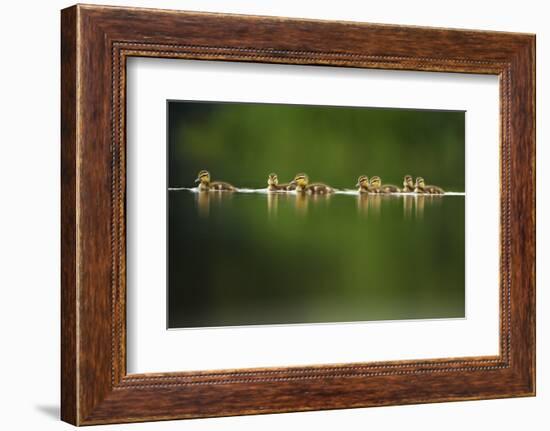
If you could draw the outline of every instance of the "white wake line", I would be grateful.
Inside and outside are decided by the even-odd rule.
[[[259,194],[296,194],[296,191],[289,191],[271,192],[266,188],[261,189],[241,188],[237,188],[236,192],[240,193]],[[382,194],[379,195],[383,196],[393,195],[396,196],[412,196],[416,197],[421,196],[442,196],[440,195],[427,195],[419,194],[411,192],[409,193],[399,192],[400,193]],[[335,189],[333,194],[352,195],[359,195],[359,191],[352,189],[345,189],[343,190]],[[171,191],[178,191],[185,190],[190,191],[194,193],[198,193],[199,191],[197,187],[192,188],[184,187],[169,187],[168,190]],[[444,193],[445,196],[465,196],[465,192],[453,192],[449,191]]]

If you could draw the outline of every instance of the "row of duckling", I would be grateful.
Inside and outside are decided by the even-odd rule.
[[[383,184],[380,176],[374,176],[369,179],[366,175],[360,175],[355,186],[360,193],[382,194],[403,193],[434,194],[444,194],[444,190],[438,186],[430,185],[426,185],[423,177],[418,177],[413,182],[413,177],[405,174],[402,188],[389,184]],[[308,175],[304,173],[297,174],[291,182],[280,184],[276,173],[270,173],[267,182],[268,185],[267,190],[271,192],[280,192],[293,191],[312,194],[327,194],[335,192],[333,187],[323,183],[310,183]],[[195,181],[198,185],[198,191],[235,191],[238,189],[227,182],[217,181],[212,181],[209,171],[201,170],[198,175]]]
[[[356,186],[361,193],[372,193],[376,194],[380,193],[384,194],[399,193],[435,194],[445,194],[444,190],[440,187],[433,185],[426,185],[424,178],[418,176],[414,182],[412,175],[405,175],[403,181],[403,187],[401,188],[397,186],[389,184],[383,184],[380,177],[374,176],[369,179],[366,175],[362,175],[358,179]]]

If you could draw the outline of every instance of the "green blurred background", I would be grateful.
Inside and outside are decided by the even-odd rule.
[[[218,326],[464,317],[464,196],[424,197],[335,195],[325,198],[279,195],[228,193],[198,193],[182,190],[168,192],[168,324],[169,328]],[[289,181],[296,172],[307,172],[313,181],[323,181],[337,188],[353,188],[359,174],[380,175],[385,183],[401,184],[403,175],[423,176],[428,182],[452,191],[464,192],[465,122],[464,112],[255,104],[182,102],[170,101],[168,105],[168,143],[169,187],[192,187],[198,170],[208,169],[213,178],[230,182],[238,187],[264,188],[269,172],[277,172],[281,181]]]
[[[404,175],[423,176],[428,184],[436,184],[447,190],[464,191],[465,147],[464,143],[465,123],[464,112],[312,106],[293,105],[181,102],[169,102],[169,187],[191,186],[199,169],[208,169],[214,178],[226,180],[239,187],[265,187],[267,176],[272,171],[277,173],[280,181],[289,181],[297,172],[307,172],[312,181],[323,181],[339,188],[353,188],[359,175],[381,176],[384,182],[400,185]]]

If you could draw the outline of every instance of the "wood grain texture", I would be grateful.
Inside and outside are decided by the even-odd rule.
[[[77,310],[76,287],[76,211],[76,99],[76,64],[77,60],[76,39],[76,9],[72,8],[62,14],[61,25],[61,179],[61,253],[62,257],[61,276],[62,289],[61,297],[61,417],[66,421],[73,423],[77,422],[78,399],[77,392]]]
[[[62,11],[62,419],[76,425],[326,409],[535,395],[535,198],[534,86],[535,40],[533,35],[215,14],[79,5]],[[126,261],[125,257],[126,139],[126,58],[136,56],[368,68],[495,74],[500,77],[501,133],[501,207],[500,354],[496,357],[441,358],[428,360],[277,368],[126,375],[125,336]]]

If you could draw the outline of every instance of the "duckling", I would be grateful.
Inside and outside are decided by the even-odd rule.
[[[303,192],[313,194],[320,194],[333,193],[334,191],[330,186],[321,183],[317,183],[309,184],[309,177],[303,173],[298,173],[295,177],[290,184],[296,187],[295,188],[296,192]]]
[[[382,193],[386,194],[393,193],[398,193],[402,191],[398,187],[394,185],[388,184],[383,185],[379,176],[375,176],[370,178],[370,187],[369,191],[373,193]]]
[[[422,194],[425,193],[425,189],[424,191],[425,186],[424,179],[421,177],[417,177],[416,180],[415,184],[414,193],[418,193]]]
[[[445,193],[443,189],[437,186],[431,185],[426,185],[424,179],[421,177],[417,177],[414,191],[415,193],[430,194],[443,194]]]
[[[366,175],[362,175],[358,177],[357,183],[354,187],[358,187],[358,191],[361,193],[368,193],[369,191],[369,180],[367,176]]]
[[[271,173],[270,175],[269,173],[267,184],[268,182],[268,191],[290,191],[295,189],[295,186],[294,186],[289,183],[278,184],[278,178],[277,174],[273,173]]]
[[[405,175],[404,178],[403,183],[403,187],[402,192],[407,193],[415,192],[414,191],[415,187],[412,176],[410,175]]]
[[[199,191],[207,191],[211,190],[222,191],[235,191],[236,189],[234,186],[226,182],[214,181],[211,182],[210,173],[205,170],[201,170],[198,174],[197,179],[196,177],[195,183],[199,183],[198,187]]]

